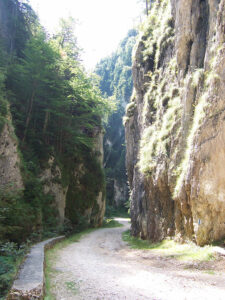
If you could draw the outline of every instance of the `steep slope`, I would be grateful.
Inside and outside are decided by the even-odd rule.
[[[134,91],[131,101],[127,108],[126,127],[127,157],[127,166],[129,182],[132,190],[131,210],[132,222],[132,233],[145,239],[159,240],[169,236],[175,236],[179,239],[183,240],[187,238],[193,240],[202,245],[225,237],[225,208],[224,177],[223,166],[225,162],[224,139],[225,51],[224,45],[225,39],[224,31],[225,25],[225,0],[212,0],[157,0],[154,5],[142,29],[133,62]]]

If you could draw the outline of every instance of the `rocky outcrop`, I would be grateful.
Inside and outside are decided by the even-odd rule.
[[[92,136],[94,141],[92,151],[85,153],[81,158],[78,165],[69,173],[69,184],[66,199],[66,205],[65,216],[76,226],[80,226],[90,225],[94,227],[99,227],[102,223],[105,211],[105,188],[104,184],[103,161],[103,132],[101,128],[97,127],[93,129]]]
[[[54,197],[54,201],[56,208],[58,212],[59,220],[60,224],[63,224],[65,216],[66,197],[67,189],[68,191],[68,186],[63,187],[62,180],[62,173],[59,167],[55,161],[54,157],[51,157],[48,162],[49,167],[45,169],[41,177],[41,180],[43,184],[44,193],[52,195]]]
[[[18,144],[17,139],[15,135],[13,127],[12,128],[10,117],[7,122],[6,122],[0,135],[0,188],[8,188],[11,190],[18,190],[23,189],[23,183],[20,168],[21,163],[19,154],[18,153]]]
[[[156,1],[146,22],[136,47],[133,65],[134,91],[125,119],[127,150],[127,168],[129,181],[132,193],[131,202],[132,234],[147,239],[160,240],[168,236],[175,236],[178,240],[191,239],[202,245],[225,237],[225,199],[223,166],[225,162],[224,144],[225,90],[225,1],[211,0],[163,0]]]
[[[104,188],[101,188],[97,193],[95,201],[84,211],[84,216],[89,224],[91,224],[97,227],[102,225],[103,220],[105,212],[106,203],[105,202],[105,193]],[[97,163],[99,164],[100,168],[103,168],[103,160],[104,156],[103,149],[103,140],[104,134],[102,130],[98,128],[96,128],[94,133],[95,139],[94,147],[93,149],[93,153],[97,158]],[[83,174],[84,175],[87,170],[85,172],[85,169],[84,164],[80,167],[81,173],[77,173],[78,182]]]
[[[96,226],[98,226],[102,225],[103,220],[105,212],[105,205],[106,207],[105,200],[105,192],[103,187],[98,193],[96,201],[98,209],[95,212],[92,208],[91,222],[92,224],[96,224]],[[99,163],[101,168],[103,168],[103,161],[104,157],[103,148],[103,140],[104,134],[102,130],[97,129],[96,133],[95,134],[95,144],[94,151],[97,156],[98,163]]]

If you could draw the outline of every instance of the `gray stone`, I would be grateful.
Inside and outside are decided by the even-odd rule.
[[[43,299],[44,295],[44,281],[45,283],[44,272],[45,250],[50,248],[57,242],[61,241],[65,237],[60,235],[60,237],[49,239],[33,246],[25,261],[22,266],[9,294],[6,300],[29,299]]]
[[[134,52],[133,63],[133,71],[134,89],[125,120],[126,138],[126,160],[129,185],[131,189],[131,231],[133,235],[156,241],[172,236],[179,241],[192,240],[201,246],[225,238],[225,173],[224,169],[225,159],[225,52],[225,0],[194,1],[190,0],[155,1],[155,7],[151,12],[153,16],[148,18],[143,28],[149,28],[141,34]]]

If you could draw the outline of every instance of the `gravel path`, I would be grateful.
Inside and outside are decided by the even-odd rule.
[[[123,219],[119,219],[125,227],[108,229],[100,229],[93,232],[82,238],[80,242],[71,244],[57,252],[57,259],[53,267],[52,292],[55,296],[56,300],[89,299],[100,300],[105,299],[109,300],[119,299],[138,300],[142,299],[163,300],[202,299],[225,300],[225,273],[221,271],[220,274],[211,275],[205,273],[201,270],[184,270],[184,264],[171,259],[166,259],[144,250],[132,250],[122,241],[121,236],[122,231],[127,230],[129,226],[127,220]]]

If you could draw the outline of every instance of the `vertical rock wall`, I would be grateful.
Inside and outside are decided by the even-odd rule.
[[[9,118],[3,128],[2,132],[0,134],[0,188],[6,188],[14,190],[23,189],[23,183],[20,168],[21,163],[20,158],[18,152],[18,144],[17,140],[15,136],[14,130],[11,124],[11,120]]]
[[[66,206],[65,215],[75,226],[89,224],[95,227],[100,226],[102,223],[105,211],[105,191],[103,167],[103,133],[101,128],[97,127],[93,129],[92,135],[94,142],[92,151],[84,152],[79,162],[74,169],[70,170],[69,177],[69,184],[66,199]]]
[[[223,166],[225,162],[224,144],[225,78],[225,0],[212,0],[157,0],[145,24],[136,47],[133,62],[134,89],[131,101],[127,108],[127,115],[125,120],[127,149],[127,170],[132,193],[131,207],[132,227],[132,234],[154,240],[159,240],[172,235],[182,240],[187,238],[195,241],[200,245],[225,237],[225,203]]]
[[[68,186],[63,187],[62,180],[62,173],[59,167],[55,161],[55,157],[51,157],[48,162],[48,168],[46,168],[41,176],[41,180],[43,184],[44,193],[52,195],[54,197],[54,201],[57,211],[58,211],[59,221],[60,224],[63,224],[65,216],[66,199],[67,189],[68,191]]]

